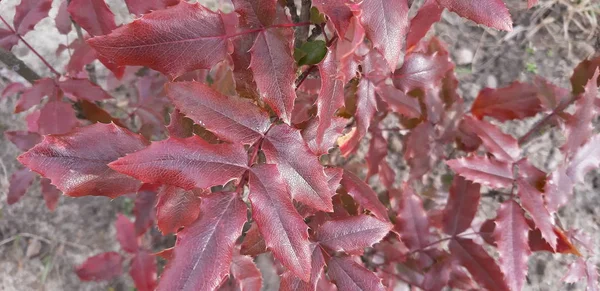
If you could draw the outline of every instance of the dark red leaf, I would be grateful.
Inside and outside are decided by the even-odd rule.
[[[113,124],[104,124],[98,123],[86,127],[78,128],[69,134],[61,135],[53,135],[45,137],[44,141],[20,156],[18,160],[25,165],[45,177],[50,179],[57,188],[67,195],[76,197],[89,195],[106,196],[114,198],[124,194],[137,191],[140,185],[138,181],[110,169],[107,164],[126,154],[139,150],[145,147],[147,143],[143,138]],[[104,142],[98,143],[99,137]]]
[[[139,243],[136,234],[134,224],[127,217],[122,214],[118,214],[117,219],[115,223],[116,230],[117,232],[116,237],[120,244],[121,248],[125,251],[129,253],[135,254],[138,250],[138,245]]]
[[[169,131],[169,136],[180,138],[184,138],[191,137],[194,133],[194,124],[192,120],[188,118],[177,109],[174,109],[170,115],[170,123],[167,127],[168,133]]]
[[[532,186],[538,190],[543,191],[545,184],[546,184],[547,174],[543,171],[532,165],[527,159],[528,158],[524,158],[515,163],[518,167],[519,175],[525,180]]]
[[[453,65],[450,61],[447,55],[441,54],[434,54],[432,55],[421,53],[412,52],[405,56],[405,60],[401,68],[395,71],[392,77],[394,85],[406,93],[415,89],[422,89],[426,90],[439,85],[440,81],[445,77],[447,71],[453,68]]]
[[[71,0],[67,9],[72,19],[84,29],[92,36],[98,36],[108,34],[117,27],[114,19],[114,15],[104,0]]]
[[[410,24],[410,28],[407,35],[406,46],[407,50],[409,50],[415,46],[427,33],[432,25],[437,22],[441,19],[441,15],[444,9],[437,3],[437,0],[427,0],[419,9],[416,15],[411,19]]]
[[[188,117],[217,135],[220,139],[237,143],[251,144],[263,136],[270,124],[269,115],[247,99],[242,99],[236,96],[232,97],[226,96],[213,89],[207,85],[199,82],[177,82],[166,84],[167,94],[177,108]]]
[[[468,115],[464,117],[464,124],[467,130],[476,134],[481,139],[483,144],[490,153],[494,155],[497,159],[501,161],[514,162],[518,160],[521,154],[520,148],[516,139],[510,135],[503,132],[497,127],[485,121],[476,119]]]
[[[210,144],[197,136],[184,139],[172,137],[166,140],[152,143],[149,147],[129,155],[109,164],[111,168],[117,171],[134,177],[146,183],[155,184],[167,184],[190,190],[194,188],[208,188],[213,186],[225,184],[231,180],[240,178],[247,167],[247,155],[242,145],[226,144]]]
[[[396,219],[395,229],[400,235],[402,242],[412,251],[418,250],[427,246],[431,242],[432,236],[429,230],[430,224],[422,202],[421,198],[415,194],[413,189],[406,182],[402,188],[402,193],[396,193],[395,195],[400,196],[400,203]]]
[[[443,212],[443,229],[446,234],[451,235],[456,235],[463,232],[469,228],[478,209],[480,197],[480,185],[466,180],[459,176],[455,176],[451,187],[446,205]]]
[[[154,291],[156,287],[157,283],[156,281],[157,277],[157,269],[155,256],[151,255],[145,250],[141,250],[136,253],[131,262],[131,265],[129,273],[133,280],[136,288],[139,291]]]
[[[208,69],[225,58],[227,54],[227,41],[225,28],[219,13],[213,12],[199,4],[191,4],[183,1],[178,4],[163,10],[155,11],[115,30],[109,35],[91,38],[88,42],[99,54],[119,65],[134,65],[147,66],[163,73],[173,79],[189,71],[200,69]],[[188,27],[196,28],[190,31]]]
[[[33,179],[36,177],[35,173],[26,168],[24,168],[14,172],[11,176],[9,183],[10,183],[7,195],[7,204],[11,205],[19,201],[25,194],[27,190],[31,185],[33,183]]]
[[[407,0],[395,0],[391,1],[381,0],[371,0],[361,2],[360,7],[362,10],[360,14],[360,21],[364,27],[367,37],[373,42],[373,47],[380,51],[386,59],[390,71],[395,70],[404,44],[404,40],[409,29],[408,12],[409,9]]]
[[[331,198],[335,193],[329,188],[323,166],[320,164],[316,155],[312,153],[305,143],[299,131],[284,124],[271,128],[264,141],[262,147],[268,163],[277,164],[285,183],[289,186],[290,192],[292,198],[302,203],[315,209],[329,212],[333,210]]]
[[[348,7],[349,1],[347,0],[314,0],[312,4],[313,6],[317,7],[319,11],[327,15],[334,26],[339,36],[345,36],[351,20],[353,14],[349,6]]]
[[[598,56],[593,58],[585,60],[578,64],[576,68],[574,69],[573,74],[570,79],[571,80],[572,90],[573,94],[577,94],[576,95],[584,93],[586,85],[591,80],[598,69],[600,65],[600,56]],[[596,84],[600,86],[600,80],[596,78],[597,82]]]
[[[450,241],[449,248],[451,253],[459,262],[463,266],[470,272],[474,280],[489,290],[510,290],[504,279],[503,274],[498,266],[492,257],[490,257],[483,247],[477,244],[470,239],[456,238]]]
[[[235,254],[231,266],[231,273],[236,283],[236,287],[238,287],[240,291],[260,291],[262,286],[262,275],[260,271],[254,263],[251,257]]]
[[[100,281],[109,280],[122,274],[122,256],[115,252],[105,252],[107,253],[102,253],[89,258],[82,264],[77,267],[75,271],[80,280],[85,281]]]
[[[323,245],[334,251],[342,251],[349,254],[359,254],[363,252],[364,248],[369,247],[383,239],[393,227],[390,223],[379,220],[371,216],[365,215],[351,216],[343,219],[327,221],[316,230],[316,239]]]
[[[522,178],[518,178],[517,183],[519,189],[518,194],[524,209],[528,212],[534,221],[536,226],[541,232],[544,239],[550,244],[553,249],[556,249],[557,237],[553,230],[553,220],[551,214],[546,208],[544,204],[542,193],[530,185],[527,181]]]
[[[397,113],[405,116],[409,118],[417,118],[421,116],[421,110],[420,105],[417,99],[409,96],[400,90],[391,85],[384,85],[386,84],[376,87],[377,93],[390,107],[393,111]]]
[[[594,103],[598,95],[598,88],[596,84],[593,80],[597,79],[600,73],[599,71],[596,71],[591,80],[587,84],[585,88],[585,92],[580,96],[576,103],[576,112],[568,118],[565,124],[566,132],[566,142],[561,148],[561,149],[565,155],[569,156],[577,150],[591,137],[593,129],[591,125],[592,120],[596,117],[596,109]]]
[[[528,266],[527,264],[528,258],[531,253],[528,243],[528,238],[529,228],[525,219],[523,210],[520,205],[513,200],[509,200],[502,204],[498,213],[494,235],[500,256],[500,267],[511,290],[521,290],[527,273]]]
[[[46,206],[50,211],[54,211],[55,210],[61,195],[61,192],[53,185],[52,185],[50,180],[45,178],[42,178],[40,182],[41,186],[41,190],[42,196],[45,201]]]
[[[200,217],[193,224],[179,232],[177,236],[177,241],[174,252],[174,258],[170,261],[161,277],[157,290],[215,290],[229,273],[235,242],[241,234],[243,225],[246,221],[246,206],[243,201],[238,198],[236,193],[217,192],[204,198],[200,208]]]
[[[364,28],[355,17],[351,18],[351,19],[349,28],[344,37],[340,37],[335,43],[336,48],[336,53],[339,59],[339,71],[343,76],[343,80],[346,82],[352,78],[355,77],[358,66],[357,56],[355,54],[356,50],[363,44],[365,33]]]
[[[178,4],[180,0],[124,0],[130,13],[137,15],[145,14],[155,10],[165,9],[166,7]]]
[[[36,24],[41,20],[47,17],[52,4],[52,0],[22,0],[16,8],[15,15],[13,21],[14,27],[19,35],[23,36],[33,29]]]
[[[509,12],[502,0],[488,0],[484,1],[478,0],[438,0],[438,3],[449,10],[456,13],[462,17],[469,19],[477,23],[496,29],[508,31],[512,31],[512,20]]]
[[[564,232],[554,225],[553,228],[554,232],[558,238],[558,241],[555,249],[543,238],[540,230],[535,226],[535,222],[530,219],[526,219],[529,226],[529,236],[528,245],[532,251],[547,251],[553,253],[574,254],[572,255],[581,256],[581,254],[577,248],[573,244]]]
[[[206,190],[195,189],[191,190],[186,190],[173,186],[164,185],[161,189],[158,195],[158,202],[156,206],[156,215],[158,227],[164,236],[165,234],[177,232],[178,229],[189,225],[198,218],[201,202],[200,198],[203,194],[207,194]]]
[[[240,252],[244,255],[255,256],[262,253],[266,252],[267,248],[264,239],[260,233],[258,227],[256,223],[252,223],[251,227],[247,232],[242,243]]]
[[[537,75],[534,80],[534,84],[538,90],[538,97],[545,108],[549,110],[553,110],[554,109],[563,102],[567,101],[570,96],[570,92],[566,89],[557,86],[553,84],[547,80]]]
[[[58,31],[62,34],[66,35],[71,31],[72,27],[72,22],[69,14],[67,8],[68,2],[67,0],[63,0],[59,6],[57,14],[55,18],[55,24]]]
[[[282,280],[280,290],[310,291],[315,290],[336,290],[334,286],[326,278],[324,270],[325,264],[325,260],[322,249],[317,245],[312,245],[311,270],[310,278],[309,282],[305,282],[300,279],[289,272],[285,273]],[[324,280],[327,283],[323,283]]]
[[[420,178],[431,169],[432,161],[432,149],[431,147],[434,128],[431,123],[423,122],[408,133],[406,140],[403,156],[410,168],[410,178]]]
[[[538,97],[537,88],[533,85],[527,83],[513,82],[510,86],[497,89],[486,88],[481,90],[473,104],[471,111],[473,115],[480,119],[486,116],[495,118],[502,122],[514,119],[521,119],[533,116],[542,111],[540,99]]]
[[[27,151],[37,144],[42,141],[42,137],[38,133],[25,131],[6,131],[4,133],[8,140],[9,140],[18,148],[23,151]]]
[[[344,118],[336,117],[332,118],[328,128],[327,127],[323,133],[321,144],[317,144],[317,132],[320,122],[318,117],[311,120],[305,129],[303,130],[302,135],[305,141],[312,152],[313,153],[318,156],[323,155],[328,153],[330,149],[334,147],[337,140],[341,135],[348,121]]]
[[[156,199],[157,195],[155,191],[149,190],[144,190],[144,185],[141,190],[137,193],[136,198],[134,203],[135,227],[135,233],[138,237],[144,234],[153,223],[155,219],[156,209],[155,211]]]
[[[493,187],[509,187],[512,185],[513,179],[512,165],[508,163],[491,158],[485,157],[481,157],[473,155],[473,156],[446,161],[447,165],[455,172],[468,180]]]
[[[261,164],[253,167],[250,173],[249,184],[250,192],[249,197],[252,207],[252,216],[265,240],[266,244],[271,250],[276,258],[287,268],[304,281],[308,281],[310,277],[311,255],[310,243],[308,239],[308,227],[294,207],[284,181],[279,173],[276,165]]]
[[[341,185],[345,188],[349,195],[353,197],[362,207],[367,209],[373,213],[377,217],[382,220],[389,220],[386,207],[382,204],[377,195],[368,184],[367,184],[353,173],[346,170],[343,171],[343,177],[341,181]]]
[[[70,104],[60,101],[49,101],[40,111],[40,115],[38,121],[39,133],[44,135],[51,134],[64,134],[69,132],[78,125],[78,121],[75,115],[76,113]]]
[[[49,95],[52,99],[56,94],[56,86],[54,80],[50,78],[44,78],[36,81],[33,86],[23,91],[18,101],[15,110],[15,114],[26,110],[40,103],[43,97]]]
[[[84,41],[77,39],[72,42],[70,46],[72,51],[71,56],[68,63],[67,62],[66,71],[71,75],[76,75],[81,72],[84,68],[84,66],[92,62],[97,59],[96,52]]]
[[[441,259],[428,269],[423,279],[422,285],[424,290],[440,291],[444,289],[444,287],[448,285],[450,277],[452,270],[452,260],[448,259]]]
[[[380,278],[375,274],[354,261],[351,257],[346,256],[342,257],[332,257],[328,263],[328,274],[330,278],[337,286],[339,290],[381,290],[381,291],[385,290]]]
[[[380,166],[387,163],[386,158],[388,152],[388,141],[384,138],[380,129],[371,127],[370,131],[372,136],[369,145],[369,149],[365,158],[365,160],[367,163],[367,170],[368,168],[366,179],[367,181],[373,176],[379,173]]]
[[[5,50],[10,51],[19,41],[19,39],[11,30],[0,28],[0,47],[4,48]]]
[[[338,109],[344,105],[344,83],[342,77],[339,72],[337,57],[335,50],[329,50],[326,57],[319,65],[319,69],[321,80],[321,87],[317,101],[317,114],[319,122],[316,131],[316,144],[319,145],[323,143],[323,138],[327,129],[333,126],[332,124],[332,120]]]
[[[69,95],[79,100],[87,100],[92,102],[99,101],[112,98],[107,92],[97,85],[92,83],[87,79],[69,79],[59,82],[60,87],[69,97]]]
[[[357,108],[355,116],[357,127],[345,136],[343,141],[340,144],[340,149],[343,155],[346,156],[350,155],[354,151],[355,151],[361,139],[365,136],[370,125],[371,120],[377,110],[375,87],[376,87],[374,83],[366,78],[361,78],[359,82],[357,96]]]

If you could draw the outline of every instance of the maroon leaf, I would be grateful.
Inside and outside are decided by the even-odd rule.
[[[498,266],[492,257],[490,257],[483,247],[469,239],[455,238],[450,241],[449,248],[451,253],[459,262],[463,266],[470,272],[474,280],[489,290],[510,290],[504,279],[503,274]]]
[[[555,109],[559,105],[563,102],[567,101],[570,96],[570,92],[566,89],[557,86],[548,81],[540,76],[536,76],[534,80],[534,84],[538,90],[538,97],[545,108],[551,110]]]
[[[78,128],[68,134],[46,136],[44,141],[20,156],[18,160],[31,169],[50,179],[57,188],[67,195],[76,197],[89,195],[106,196],[114,198],[124,194],[137,191],[140,185],[138,181],[114,171],[107,167],[108,163],[124,155],[144,148],[147,143],[143,138],[113,124],[104,124],[98,123],[86,127]],[[99,143],[97,138],[101,138],[103,142]]]
[[[525,180],[532,186],[537,189],[543,190],[546,183],[547,175],[545,172],[532,165],[527,159],[528,158],[523,158],[516,163],[516,166],[518,166],[519,175]]]
[[[468,130],[476,134],[482,141],[487,150],[496,157],[500,161],[514,162],[519,159],[521,152],[517,140],[510,135],[504,133],[497,127],[482,120],[477,119],[467,115],[464,118],[464,124]]]
[[[191,4],[183,1],[175,6],[162,10],[155,11],[115,30],[109,35],[91,38],[88,42],[100,55],[119,65],[134,65],[147,66],[163,73],[173,79],[186,72],[198,69],[208,69],[225,58],[227,54],[227,41],[225,28],[219,13],[213,12],[198,4]],[[164,19],[176,19],[176,21],[164,21]],[[188,27],[196,28],[190,31]]]
[[[423,207],[423,203],[420,197],[415,194],[413,189],[406,182],[403,186],[401,194],[397,193],[400,197],[400,204],[397,215],[395,228],[400,235],[402,242],[412,251],[421,249],[429,244],[432,237],[429,231],[430,223]]]
[[[135,254],[138,250],[138,240],[136,234],[134,225],[127,217],[122,214],[118,214],[117,219],[115,223],[116,230],[117,232],[116,237],[120,244],[121,248],[125,251],[129,253]]]
[[[319,65],[319,69],[321,80],[321,87],[317,101],[317,114],[319,122],[316,131],[316,144],[318,145],[322,144],[325,131],[332,126],[332,119],[338,109],[344,105],[344,83],[340,74],[335,50],[329,50],[326,57]]]
[[[108,34],[117,27],[114,19],[114,15],[104,0],[73,0],[69,2],[67,9],[72,19],[84,29],[92,36],[98,36]]]
[[[75,112],[71,105],[67,103],[59,101],[50,101],[40,110],[40,114],[38,122],[39,128],[38,130],[40,134],[64,134],[69,132],[78,125],[78,121],[75,115]]]
[[[92,62],[97,59],[96,52],[84,41],[78,39],[73,41],[70,46],[72,53],[68,63],[66,67],[66,71],[71,75],[75,75],[83,70],[84,66]]]
[[[469,228],[478,209],[480,197],[480,185],[466,180],[459,176],[455,176],[449,192],[448,200],[443,212],[443,229],[446,234],[451,235],[460,234]]]
[[[257,86],[261,94],[261,97],[285,123],[290,124],[292,112],[296,95],[294,88],[295,76],[295,62],[292,56],[293,31],[289,28],[279,28],[266,30],[258,34],[254,44],[250,50],[251,58],[250,67],[254,75]]]
[[[156,287],[157,269],[155,256],[151,255],[145,250],[141,250],[136,253],[131,262],[131,265],[129,273],[133,280],[135,285],[136,289],[140,291],[153,291]]]
[[[174,252],[174,258],[170,261],[161,277],[157,290],[215,290],[229,273],[235,242],[241,233],[243,225],[246,221],[246,206],[243,201],[238,198],[236,193],[219,192],[204,198],[200,208],[201,215],[193,224],[179,232],[177,236],[177,241]]]
[[[54,97],[56,93],[55,88],[56,86],[54,80],[50,78],[44,78],[36,81],[33,86],[23,91],[18,101],[15,110],[15,114],[26,110],[40,103],[43,97],[47,95]]]
[[[339,145],[343,155],[347,156],[355,150],[361,139],[365,136],[371,121],[377,109],[375,90],[375,84],[366,78],[361,78],[359,82],[357,96],[357,107],[355,117],[357,126],[355,130],[349,133],[347,137],[345,136],[343,142]]]
[[[485,157],[474,156],[446,161],[447,165],[455,172],[468,180],[493,187],[511,187],[513,180],[512,165],[508,163],[491,158]]]
[[[438,0],[438,3],[449,10],[456,13],[462,17],[469,19],[477,23],[496,29],[508,31],[512,31],[512,21],[508,10],[502,0],[488,0],[484,1],[476,0]]]
[[[400,90],[391,85],[381,85],[376,88],[377,93],[390,107],[393,111],[397,113],[405,116],[409,118],[417,118],[421,116],[421,110],[420,105],[417,99],[409,96]]]
[[[262,253],[266,252],[267,248],[264,239],[260,233],[256,223],[252,223],[251,227],[247,232],[242,243],[240,252],[244,255],[255,256]]]
[[[22,0],[16,8],[15,15],[13,21],[14,27],[19,35],[23,36],[33,29],[36,24],[41,20],[47,17],[52,4],[52,0]]]
[[[141,15],[156,10],[164,9],[166,7],[178,4],[180,0],[124,0],[130,13],[137,15]]]
[[[19,201],[25,194],[27,190],[31,185],[36,175],[28,169],[24,168],[16,171],[11,175],[9,183],[10,183],[7,195],[7,204],[11,205]]]
[[[528,267],[527,262],[529,256],[531,252],[528,243],[528,238],[529,228],[525,219],[523,210],[514,200],[510,200],[503,203],[500,208],[496,222],[496,227],[494,233],[495,240],[498,246],[500,257],[500,267],[504,274],[506,282],[509,284],[511,290],[521,290],[526,276]]]
[[[324,130],[321,143],[317,145],[317,133],[318,127],[320,123],[318,117],[313,119],[308,123],[307,127],[303,130],[302,135],[305,141],[312,152],[313,153],[318,156],[323,155],[328,153],[330,149],[334,147],[335,143],[342,133],[347,123],[347,119],[336,117],[332,118],[329,127]]]
[[[327,221],[319,227],[316,233],[316,239],[323,245],[334,251],[343,251],[349,254],[359,254],[363,252],[364,248],[369,247],[383,239],[392,228],[392,224],[377,219],[371,216],[365,215],[353,216],[338,220]]]
[[[254,263],[251,257],[235,254],[231,266],[231,273],[236,283],[237,290],[246,291],[260,291],[262,286],[262,275],[260,271]]]
[[[441,15],[444,9],[437,3],[437,0],[427,0],[419,9],[416,15],[411,19],[410,24],[410,28],[407,35],[406,46],[407,50],[409,50],[416,45],[425,36],[432,25],[437,22],[441,19]]]
[[[58,9],[57,16],[56,14],[55,20],[55,24],[58,31],[62,34],[66,35],[71,31],[72,27],[72,22],[69,14],[67,8],[68,2],[69,1],[66,0],[62,1]]]
[[[580,96],[576,103],[576,112],[568,118],[565,124],[566,130],[566,142],[561,148],[565,155],[569,156],[582,146],[590,137],[592,134],[593,127],[591,125],[592,120],[596,117],[596,109],[594,103],[597,98],[598,92],[597,84],[593,80],[597,79],[600,73],[599,71],[596,71],[591,80],[589,80],[585,88],[585,92]]]
[[[16,34],[14,34],[11,30],[0,28],[0,47],[4,48],[5,50],[9,51],[18,43],[19,39]]]
[[[171,185],[190,190],[194,188],[207,188],[218,185],[222,185],[241,176],[247,167],[247,155],[242,145],[226,144],[209,144],[197,135],[186,139],[181,139],[172,137],[166,140],[152,143],[149,147],[119,159],[109,164],[111,168],[117,171],[134,177],[146,183]]]
[[[445,75],[447,71],[453,68],[453,64],[449,60],[447,55],[441,54],[436,54],[432,55],[421,53],[416,53],[414,52],[407,55],[401,68],[395,71],[392,77],[395,86],[399,88],[404,92],[408,92],[417,89],[428,89],[434,86],[439,86],[440,82]]]
[[[115,252],[105,252],[107,253],[102,253],[89,258],[82,264],[77,267],[75,271],[78,277],[83,281],[100,281],[109,280],[122,274],[122,256]]]
[[[387,210],[378,198],[377,193],[374,192],[371,187],[353,173],[346,170],[344,170],[343,175],[341,182],[342,186],[345,188],[349,195],[353,197],[361,206],[367,209],[372,212],[375,216],[382,220],[389,220],[388,217]]]
[[[53,185],[52,185],[50,180],[45,178],[42,178],[40,182],[41,186],[41,192],[44,200],[47,207],[50,211],[54,211],[55,210],[61,195],[61,192]]]
[[[196,189],[190,190],[186,190],[173,186],[164,185],[161,189],[158,195],[158,202],[156,206],[156,215],[158,227],[164,236],[165,234],[177,232],[178,229],[189,225],[198,218],[201,201],[200,197],[207,192],[204,190]]]
[[[380,278],[376,275],[351,259],[350,257],[347,256],[343,257],[332,257],[328,263],[328,274],[330,278],[337,286],[339,290],[385,290]]]
[[[270,123],[269,116],[258,107],[248,100],[237,97],[231,97],[223,95],[217,91],[202,83],[198,82],[177,82],[166,84],[167,94],[177,108],[185,115],[204,127],[217,135],[220,139],[237,143],[251,144],[263,136],[269,127]]]
[[[495,118],[502,122],[514,119],[521,119],[533,116],[542,111],[541,103],[538,97],[537,88],[533,85],[527,83],[513,82],[510,86],[497,89],[486,88],[481,90],[473,104],[471,111],[473,115],[480,119],[486,116]]]
[[[42,141],[42,137],[38,133],[25,131],[6,131],[4,133],[8,140],[9,140],[18,148],[23,151],[27,151],[37,144]]]
[[[261,164],[253,167],[250,173],[249,184],[250,192],[249,197],[252,207],[252,216],[265,240],[266,244],[271,250],[276,258],[287,268],[304,281],[308,281],[310,277],[311,256],[310,243],[308,239],[308,227],[305,223],[292,204],[291,199],[283,180],[279,174],[276,165]]]
[[[60,88],[67,94],[79,100],[100,101],[104,99],[108,99],[112,98],[107,92],[97,85],[92,83],[87,79],[68,79],[59,83]]]
[[[194,124],[192,120],[188,118],[177,109],[174,109],[170,115],[170,123],[167,127],[168,133],[169,131],[169,136],[180,138],[184,138],[191,137],[194,133]]]
[[[404,40],[409,28],[408,17],[408,5],[407,0],[395,0],[391,1],[377,0],[362,1],[359,7],[363,10],[360,14],[360,21],[364,27],[367,36],[372,42],[374,47],[382,53],[386,60],[391,71],[395,70],[402,48]]]
[[[420,178],[431,169],[432,160],[431,145],[433,132],[434,128],[431,123],[423,122],[416,127],[411,131],[409,133],[406,138],[406,143],[403,156],[410,168],[410,178]]]
[[[369,149],[365,158],[367,165],[368,170],[366,178],[367,182],[371,177],[379,172],[381,165],[386,164],[386,157],[388,153],[388,141],[384,138],[380,129],[371,127],[370,131],[372,136],[369,145]]]
[[[155,209],[156,201],[156,192],[151,190],[145,190],[143,185],[141,190],[137,193],[134,204],[135,226],[135,233],[138,237],[144,234],[153,223],[155,219],[155,215],[156,211]]]
[[[589,139],[589,141],[578,149],[577,150],[572,157],[566,170],[566,174],[571,178],[573,182],[583,182],[586,173],[600,166],[600,134],[598,134]],[[566,183],[567,185],[570,183]]]
[[[348,5],[350,1],[344,0],[314,0],[312,4],[313,6],[317,7],[319,11],[327,15],[337,31],[338,35],[342,37],[346,35],[346,32],[350,25],[350,22],[353,15],[352,11]]]
[[[289,187],[292,198],[302,203],[315,209],[329,212],[333,210],[331,198],[335,193],[329,189],[323,166],[319,162],[317,156],[312,153],[305,143],[299,131],[284,124],[272,127],[263,143],[262,148],[265,154],[268,163],[277,164],[279,170],[284,178],[284,181]]]
[[[557,237],[553,229],[552,217],[550,213],[544,205],[542,193],[530,185],[527,181],[522,178],[518,178],[517,183],[519,189],[518,194],[524,209],[528,211],[535,223],[535,226],[540,229],[543,237],[550,245],[554,249],[556,249]]]

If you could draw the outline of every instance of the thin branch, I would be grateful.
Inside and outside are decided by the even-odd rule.
[[[532,137],[532,136],[536,134],[556,116],[561,113],[574,102],[579,98],[576,96],[572,96],[570,99],[562,103],[558,106],[549,114],[536,124],[524,135],[518,139],[518,145],[522,145],[528,142]]]
[[[292,20],[294,23],[300,22],[300,18],[299,18],[296,6],[294,2],[294,0],[287,0],[286,3],[286,7],[289,9]]]
[[[307,26],[303,26],[296,28],[295,35],[295,46],[298,47],[302,45],[306,41],[308,37],[309,27]],[[301,9],[299,18],[299,22],[308,22],[310,19],[310,13],[312,1],[310,0],[301,0]]]
[[[0,47],[0,62],[4,63],[8,68],[14,71],[25,79],[32,84],[37,80],[42,78],[34,71],[22,61],[15,56],[15,55],[8,51]]]

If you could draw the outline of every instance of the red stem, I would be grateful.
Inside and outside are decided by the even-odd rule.
[[[525,143],[544,126],[551,121],[553,117],[562,112],[571,104],[578,99],[577,96],[573,96],[572,98],[562,103],[553,110],[550,114],[545,117],[539,122],[532,127],[525,135],[518,139],[518,145],[522,145]]]
[[[230,38],[248,34],[256,32],[259,32],[264,31],[271,28],[291,28],[300,26],[304,26],[311,25],[311,23],[309,22],[303,22],[299,23],[287,23],[274,25],[267,27],[260,28],[249,30],[239,32],[231,35],[227,35],[228,38]]]
[[[50,70],[53,73],[58,77],[62,75],[57,71],[47,62],[45,58],[40,55],[26,40],[12,28],[4,18],[0,15],[0,19],[14,35],[15,35],[33,52]]]

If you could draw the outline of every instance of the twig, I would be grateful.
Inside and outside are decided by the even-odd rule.
[[[296,28],[295,35],[295,46],[298,47],[302,45],[308,39],[309,26],[301,26]],[[307,22],[310,20],[311,0],[301,0],[301,9],[299,18],[299,22]]]
[[[558,106],[549,114],[536,124],[524,135],[518,139],[518,145],[522,145],[529,141],[532,136],[538,133],[541,129],[543,127],[553,119],[557,115],[561,113],[569,106],[578,99],[575,95],[568,100],[562,103]]]
[[[25,79],[32,84],[37,80],[39,80],[41,77],[34,71],[22,61],[15,56],[10,52],[0,47],[0,62],[4,63],[6,66],[14,71]]]
[[[287,0],[286,3],[286,7],[289,9],[292,20],[292,21],[296,23],[301,21],[298,15],[296,6],[294,2],[294,0]]]

